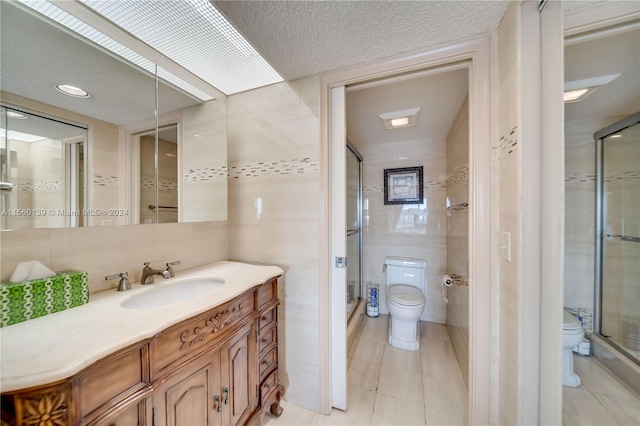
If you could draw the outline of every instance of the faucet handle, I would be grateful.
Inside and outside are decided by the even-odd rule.
[[[172,266],[181,264],[181,261],[176,261],[172,262],[167,262],[166,265],[166,271],[168,274],[170,278],[175,277],[175,274],[173,270]]]
[[[128,272],[123,272],[118,274],[110,275],[105,277],[105,280],[110,280],[118,278],[118,277],[121,278],[119,282],[116,290],[119,291],[124,291],[132,289],[129,281],[128,278]]]
[[[151,262],[144,262],[144,267],[149,267],[151,263]]]

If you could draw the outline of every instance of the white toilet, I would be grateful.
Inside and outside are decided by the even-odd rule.
[[[582,341],[584,334],[584,330],[579,321],[572,315],[566,311],[564,311],[563,332],[563,377],[562,382],[564,386],[573,387],[578,387],[581,383],[580,377],[574,373],[573,366],[573,348],[579,345]]]
[[[397,348],[415,351],[419,350],[418,322],[425,308],[426,261],[421,259],[394,257],[385,257],[385,269],[387,278],[386,301],[390,315],[389,334],[389,344]]]

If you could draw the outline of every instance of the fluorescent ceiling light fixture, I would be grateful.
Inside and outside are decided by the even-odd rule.
[[[589,89],[577,89],[579,90],[568,91],[564,92],[563,97],[564,102],[570,102],[575,101],[587,92],[588,92]]]
[[[9,118],[16,119],[27,119],[29,118],[25,115],[14,111],[9,111],[11,110],[7,111],[7,115]]]
[[[391,129],[412,126],[416,124],[416,116],[420,109],[419,107],[411,109],[387,113],[381,114],[378,116],[382,119],[386,129]]]
[[[34,135],[16,131],[10,130],[7,133],[7,139],[9,140],[20,141],[30,143],[41,141],[48,139],[48,138],[42,136]],[[0,132],[4,133],[5,129],[0,129]]]
[[[86,5],[118,26],[211,85],[228,95],[283,81],[282,77],[273,69],[208,0],[156,1],[124,1],[80,0]]]
[[[90,97],[89,93],[82,89],[71,85],[63,84],[59,84],[55,86],[58,91],[66,95],[79,98],[88,98]]]
[[[17,0],[21,3],[27,6],[31,9],[67,28],[67,29],[114,54],[125,62],[133,65],[153,75],[156,73],[156,63],[146,58],[110,37],[94,28],[54,5],[44,0]],[[158,65],[157,70],[159,78],[202,101],[206,101],[214,99],[214,97],[185,81],[159,66]]]
[[[578,102],[583,100],[600,87],[611,82],[621,75],[619,74],[613,74],[615,75],[610,75],[586,79],[569,82],[566,82],[564,88],[564,102],[567,103]]]
[[[622,138],[622,135],[620,134],[615,134],[608,137],[612,139],[615,138]]]

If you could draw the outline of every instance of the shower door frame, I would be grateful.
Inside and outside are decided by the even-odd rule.
[[[346,147],[356,158],[358,162],[358,183],[357,206],[357,219],[358,223],[357,227],[358,239],[358,277],[359,297],[351,311],[347,313],[347,325],[359,310],[359,307],[363,298],[363,273],[362,268],[363,246],[363,232],[362,228],[363,224],[362,216],[363,210],[362,202],[363,188],[363,178],[362,173],[363,161],[363,157],[352,143],[347,139]],[[350,259],[348,259],[347,268],[349,267]],[[348,240],[348,235],[346,237]]]
[[[638,365],[637,360],[627,353],[626,349],[617,344],[607,337],[602,334],[602,322],[603,264],[604,260],[603,251],[604,225],[604,213],[603,204],[604,200],[603,191],[603,173],[604,145],[603,140],[607,137],[613,134],[635,125],[640,125],[640,111],[605,128],[600,130],[593,135],[596,145],[596,197],[595,208],[596,212],[595,267],[596,290],[594,293],[594,311],[596,328],[594,332],[610,345]]]

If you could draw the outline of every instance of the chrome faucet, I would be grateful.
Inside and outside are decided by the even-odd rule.
[[[150,284],[154,283],[154,275],[162,275],[165,279],[171,277],[171,273],[168,266],[168,268],[164,270],[160,270],[154,269],[150,267],[150,262],[145,262],[142,272],[141,281],[140,279],[141,284]]]
[[[171,278],[175,277],[175,273],[172,267],[172,266],[181,264],[181,261],[173,261],[175,262],[170,262],[166,263],[166,270]]]

